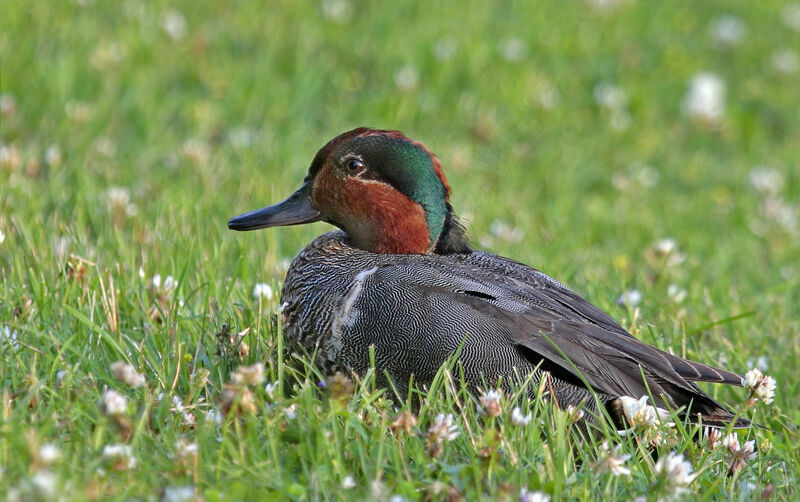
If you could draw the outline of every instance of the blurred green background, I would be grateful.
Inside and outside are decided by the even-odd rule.
[[[400,130],[429,146],[441,159],[453,190],[453,207],[466,220],[474,245],[532,265],[563,281],[612,314],[648,342],[741,372],[760,361],[779,381],[778,407],[797,423],[800,389],[795,370],[800,364],[800,4],[781,0],[719,1],[376,2],[339,0],[298,2],[83,0],[48,2],[4,1],[0,22],[0,328],[48,354],[81,325],[61,308],[69,304],[92,319],[105,319],[99,302],[101,278],[114,276],[119,292],[119,328],[137,341],[150,329],[138,274],[179,277],[188,311],[177,336],[191,347],[214,343],[207,337],[225,321],[242,328],[254,322],[251,290],[257,281],[278,289],[288,262],[310,239],[331,227],[322,224],[241,234],[227,231],[228,217],[283,199],[299,185],[316,150],[336,134],[361,125]],[[75,365],[80,355],[61,352],[46,368],[36,368],[35,356],[18,355],[0,371],[5,387],[16,390],[30,373],[46,381],[60,368]],[[90,263],[87,282],[74,289],[63,269],[78,258]],[[617,306],[619,295],[636,290],[642,301]],[[34,305],[27,319],[16,310],[30,299]],[[274,359],[274,353],[254,351],[253,360]],[[113,355],[102,354],[87,366],[113,360]],[[739,395],[728,389],[714,389],[725,397]],[[173,346],[157,345],[166,357]]]

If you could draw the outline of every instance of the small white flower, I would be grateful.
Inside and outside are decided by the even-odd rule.
[[[289,406],[282,409],[282,412],[287,419],[289,420],[293,420],[297,417],[296,404],[297,403],[293,403],[293,404]]]
[[[724,438],[722,442],[723,447],[730,451],[732,453],[737,453],[740,449],[740,445],[738,439],[737,433],[731,433]]]
[[[181,439],[176,442],[175,447],[175,456],[178,458],[182,458],[193,457],[197,455],[199,450],[197,442],[188,442],[182,439]]]
[[[5,238],[5,233],[0,228],[0,244],[2,244],[4,242]]]
[[[665,256],[677,251],[678,247],[677,241],[673,238],[667,237],[656,242],[653,247],[654,252],[661,256]]]
[[[144,377],[135,370],[133,366],[121,361],[117,361],[110,366],[110,368],[115,377],[122,382],[131,387],[136,388],[143,386],[146,382]]]
[[[61,149],[57,144],[53,144],[48,147],[45,152],[45,160],[49,166],[53,167],[57,167],[61,165],[62,161],[62,153]]]
[[[8,344],[12,346],[15,351],[19,349],[19,345],[17,341],[18,337],[16,330],[12,331],[6,324],[0,332],[0,344]]]
[[[114,463],[118,469],[130,469],[136,466],[137,459],[133,455],[132,449],[129,445],[116,444],[105,446],[102,453],[102,458],[107,461]]]
[[[223,416],[219,410],[213,409],[209,409],[205,415],[205,422],[211,424],[217,425],[217,426],[221,425]]]
[[[517,227],[511,225],[507,222],[502,220],[494,220],[489,227],[489,231],[492,236],[510,243],[516,243],[521,242],[525,235],[524,231]]]
[[[252,293],[254,298],[258,301],[268,301],[272,299],[273,295],[273,291],[270,285],[266,283],[257,283],[254,287]]]
[[[231,373],[231,377],[234,383],[244,385],[260,385],[265,380],[265,369],[264,364],[259,362],[249,366],[241,366]]]
[[[268,382],[265,386],[265,390],[268,396],[271,400],[274,400],[274,394],[277,389],[278,389],[279,385],[279,380],[274,381],[276,382]]]
[[[693,469],[692,464],[685,460],[683,455],[671,452],[667,455],[661,456],[655,465],[654,472],[659,476],[663,476],[666,482],[667,488],[672,493],[677,494],[681,492],[695,479],[696,475],[692,473]]]
[[[194,164],[199,165],[205,164],[210,156],[210,149],[208,145],[205,141],[195,138],[191,138],[184,142],[182,149],[183,155]]]
[[[47,470],[41,470],[33,474],[30,480],[31,491],[34,496],[33,500],[57,500],[58,479],[53,473]]]
[[[167,291],[171,291],[176,289],[177,287],[177,280],[175,279],[170,275],[164,280],[164,290]]]
[[[61,458],[61,451],[57,446],[47,443],[40,446],[39,448],[37,457],[40,463],[46,466],[48,466]]]
[[[155,289],[160,289],[161,287],[162,280],[160,274],[156,274],[152,277],[151,282],[151,286]]]
[[[411,65],[405,65],[394,71],[394,81],[398,88],[404,91],[411,91],[417,87],[419,79],[419,75],[417,69]]]
[[[165,487],[161,500],[163,502],[187,502],[195,500],[195,489],[191,486],[185,486],[181,487]]]
[[[717,123],[721,121],[725,112],[725,96],[726,88],[725,83],[722,78],[715,74],[706,72],[707,73],[698,73],[691,78],[688,91],[683,100],[683,106],[684,112],[692,118],[706,122],[713,123]]]
[[[568,423],[573,424],[578,422],[583,419],[585,413],[582,408],[575,407],[574,405],[568,405],[566,409],[564,410],[567,416]]]
[[[137,206],[133,203],[131,201],[130,191],[126,188],[122,187],[111,187],[105,192],[104,196],[108,210],[108,211],[114,215],[136,216],[138,210]]]
[[[16,100],[12,94],[8,93],[0,94],[0,114],[4,116],[10,116],[14,114],[16,110],[17,106]]]
[[[538,491],[530,491],[526,488],[522,488],[519,494],[519,498],[520,502],[550,502],[550,496],[542,492]]]
[[[514,407],[512,411],[511,418],[512,424],[518,427],[523,427],[529,424],[532,418],[531,414],[524,415],[519,407]]]
[[[688,294],[687,290],[682,288],[675,284],[670,284],[667,289],[667,294],[669,298],[676,303],[680,303],[684,301]]]
[[[744,23],[737,17],[730,15],[724,15],[714,19],[710,25],[709,30],[714,41],[720,45],[728,47],[736,45],[740,43],[746,34],[747,29]]]
[[[322,10],[324,17],[339,22],[343,22],[349,20],[353,12],[353,8],[351,3],[345,0],[323,0],[322,5]]]
[[[772,53],[771,58],[771,63],[774,69],[778,72],[787,75],[796,73],[800,67],[800,58],[797,52],[791,49],[781,49]]]
[[[778,170],[770,167],[762,166],[758,166],[750,171],[749,176],[750,185],[758,192],[765,195],[777,195],[782,190],[784,183],[784,179],[782,173]]]
[[[631,454],[619,454],[623,445],[617,444],[612,451],[608,441],[603,441],[599,450],[599,457],[594,468],[596,473],[607,470],[615,476],[628,475],[632,472],[630,469],[624,466],[625,462],[631,458]]]
[[[167,34],[174,40],[178,40],[182,39],[187,35],[188,27],[186,19],[181,12],[171,8],[170,10],[166,11],[163,17],[162,23],[162,27]]]
[[[751,399],[756,399],[761,401],[765,404],[771,404],[774,399],[776,385],[776,381],[773,377],[763,374],[759,368],[753,368],[747,372],[742,380],[742,386],[746,388],[750,394]]]
[[[642,294],[639,290],[635,289],[631,289],[623,292],[617,300],[617,304],[623,306],[627,307],[632,308],[636,307],[641,302],[642,298]]]
[[[607,82],[598,82],[594,88],[594,98],[596,103],[600,106],[610,110],[616,110],[624,108],[628,103],[628,98],[623,88]]]
[[[784,5],[780,12],[781,17],[786,26],[800,33],[800,3],[789,3]]]
[[[460,434],[458,426],[453,423],[454,419],[453,414],[438,414],[429,428],[428,433],[428,437],[433,437],[441,441],[451,441],[457,438]]]
[[[477,408],[477,412],[482,415],[494,417],[500,415],[502,411],[501,403],[502,397],[502,391],[498,389],[499,390],[490,390],[489,392],[483,393],[480,397],[480,404]]]
[[[124,415],[127,411],[127,399],[116,391],[112,389],[104,391],[98,403],[100,409],[105,415],[112,416],[117,416]]]
[[[527,46],[523,40],[519,38],[511,37],[513,38],[507,38],[501,41],[499,49],[500,54],[506,61],[517,62],[525,58],[527,51]]]
[[[350,475],[347,475],[341,482],[341,487],[346,490],[352,489],[352,488],[356,487],[356,482],[354,478]]]
[[[434,45],[433,50],[435,57],[440,60],[448,60],[455,54],[457,49],[457,45],[456,41],[450,38],[444,38],[436,41]]]
[[[650,396],[645,395],[638,399],[627,396],[623,396],[619,398],[622,405],[624,415],[631,426],[636,427],[650,428],[657,424],[662,422],[670,417],[669,411],[646,404]]]

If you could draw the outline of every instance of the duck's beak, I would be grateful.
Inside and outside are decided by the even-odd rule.
[[[293,194],[285,200],[277,204],[239,215],[229,220],[228,225],[229,230],[246,231],[277,226],[295,225],[320,221],[321,213],[313,207],[311,200],[311,183],[307,181]]]

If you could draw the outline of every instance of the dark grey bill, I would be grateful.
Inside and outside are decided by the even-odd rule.
[[[311,190],[310,185],[307,181],[293,194],[285,200],[277,204],[239,215],[229,220],[228,225],[229,230],[246,231],[277,226],[287,226],[315,222],[321,219],[320,212],[315,209],[311,202]]]

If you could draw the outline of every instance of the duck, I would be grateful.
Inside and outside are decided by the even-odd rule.
[[[507,392],[527,383],[529,395],[544,391],[560,407],[575,406],[589,420],[611,419],[619,428],[626,425],[626,410],[634,399],[650,396],[657,407],[675,411],[683,419],[708,426],[749,425],[699,387],[698,381],[742,386],[741,374],[683,358],[638,340],[612,317],[545,273],[516,261],[473,248],[450,203],[451,190],[439,159],[423,144],[398,131],[359,127],[332,138],[317,152],[299,189],[282,202],[236,216],[228,221],[229,229],[243,231],[324,221],[339,229],[314,238],[292,261],[284,279],[279,308],[284,335],[289,345],[312,356],[316,365],[327,374],[343,371],[362,376],[374,364],[380,385],[393,388],[399,397],[407,396],[414,385],[428,387],[441,367],[454,359],[460,380],[474,392],[498,386]]]

